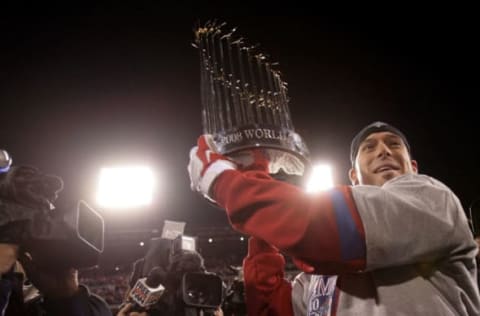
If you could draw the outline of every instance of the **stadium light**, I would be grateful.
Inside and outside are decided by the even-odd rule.
[[[325,164],[317,164],[313,169],[309,179],[307,183],[306,190],[309,193],[313,193],[321,191],[327,190],[333,187],[333,182],[332,171],[330,166]]]
[[[150,205],[152,201],[154,182],[154,175],[150,168],[142,166],[134,166],[132,167],[114,167],[102,168],[100,172],[97,194],[97,201],[100,206],[108,208],[130,208]]]

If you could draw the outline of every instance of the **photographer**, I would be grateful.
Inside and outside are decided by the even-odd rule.
[[[77,271],[72,263],[65,260],[65,253],[51,251],[51,249],[38,247],[41,242],[31,237],[45,228],[57,228],[50,223],[50,214],[54,208],[53,203],[63,186],[62,180],[58,177],[41,173],[37,168],[22,166],[10,168],[11,160],[5,151],[0,150],[0,316],[66,316],[103,316],[112,315],[105,301],[99,297],[90,293],[86,287],[78,284]]]
[[[117,315],[118,316],[151,316],[146,312],[139,312],[131,311],[134,309],[134,305],[130,303],[128,303],[124,305],[124,306],[119,312]],[[224,316],[223,312],[220,306],[213,312],[213,316]]]
[[[125,304],[116,316],[160,316],[164,315],[177,316],[223,315],[220,307],[223,296],[223,285],[221,279],[214,274],[206,271],[203,258],[195,249],[195,243],[193,238],[181,235],[173,240],[166,238],[155,238],[151,240],[151,244],[145,256],[135,262],[130,280],[130,287]],[[186,248],[184,241],[190,243]]]

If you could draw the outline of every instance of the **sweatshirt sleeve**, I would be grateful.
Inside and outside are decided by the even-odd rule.
[[[474,258],[476,251],[476,246],[469,228],[466,216],[459,200],[451,190],[439,181],[427,176],[410,174],[398,177],[386,183],[383,187],[367,186],[353,187],[353,195],[359,213],[365,228],[367,256],[366,270],[372,270],[395,265],[403,265],[415,263],[428,263],[455,258],[465,257]]]
[[[245,171],[229,170],[221,174],[215,183],[214,196],[218,204],[226,209],[230,221],[235,229],[265,241],[295,258],[295,259],[313,267],[313,272],[327,274],[335,274],[362,270],[365,266],[365,236],[362,223],[353,200],[350,186],[339,186],[329,191],[316,194],[307,194],[299,188],[284,182],[274,180],[267,173],[256,171]]]
[[[284,275],[285,259],[276,248],[254,237],[250,237],[248,255],[245,259],[243,265],[245,288],[248,315],[267,315],[272,316],[276,315],[287,316],[293,315],[291,294],[292,290],[290,282],[286,280]]]

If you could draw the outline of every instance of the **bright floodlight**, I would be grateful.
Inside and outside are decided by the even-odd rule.
[[[306,192],[312,193],[321,191],[326,190],[333,187],[333,183],[331,167],[329,165],[319,164],[314,167],[306,188]]]
[[[110,168],[101,168],[97,197],[97,201],[100,206],[110,208],[130,208],[134,207],[145,206],[151,203],[154,183],[154,176],[152,170],[146,167],[114,167]]]

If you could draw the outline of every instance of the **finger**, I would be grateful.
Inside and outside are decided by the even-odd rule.
[[[187,169],[189,174],[190,180],[190,186],[193,191],[196,191],[199,180],[201,169],[203,169],[204,165],[203,163],[197,155],[197,153],[198,147],[194,147],[190,152],[190,160]]]
[[[197,146],[193,146],[195,147],[192,147],[190,151],[189,156],[191,160],[195,157],[196,157],[197,153],[199,149],[199,147]]]
[[[209,149],[215,152],[217,152],[217,148],[212,135],[208,134],[205,134],[204,137],[206,143]]]
[[[206,150],[210,150],[214,152],[217,152],[215,143],[213,139],[212,135],[208,134],[203,134],[205,135],[200,136],[198,140],[198,145],[199,149],[203,151]]]
[[[130,303],[125,304],[122,308],[121,308],[117,314],[117,316],[126,316],[129,311],[131,310],[132,306],[132,304]]]
[[[190,159],[189,163],[187,167],[187,170],[189,174],[191,182],[191,189],[194,190],[193,183],[194,181],[193,177],[195,176],[196,168],[195,169],[196,161],[194,160],[199,159],[196,157],[196,153],[198,149],[197,145],[190,150],[190,151],[189,155]]]
[[[209,156],[211,152],[211,150],[207,143],[206,139],[202,136],[199,140],[198,145],[198,147],[195,153],[195,154],[201,161],[205,163],[209,162]]]
[[[20,251],[19,253],[18,260],[21,264],[23,268],[27,273],[28,275],[29,273],[31,274],[35,273],[37,269],[35,265],[32,260],[32,256],[28,252]]]

